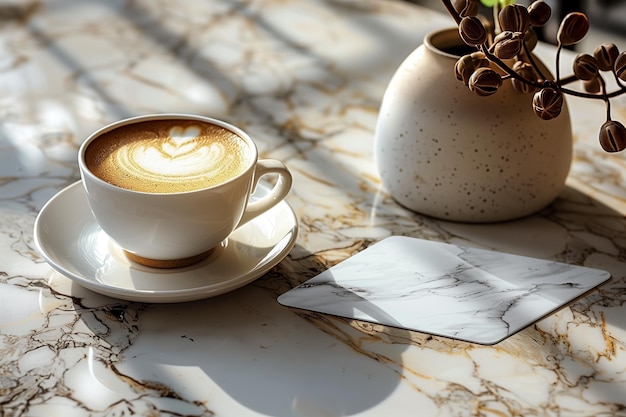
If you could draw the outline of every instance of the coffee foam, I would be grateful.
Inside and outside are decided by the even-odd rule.
[[[85,161],[90,171],[103,180],[119,187],[137,191],[159,193],[172,193],[196,190],[220,184],[242,173],[249,165],[252,151],[246,142],[236,134],[220,126],[196,121],[180,120],[164,120],[162,121],[147,121],[120,127],[103,134],[88,145],[85,154]]]

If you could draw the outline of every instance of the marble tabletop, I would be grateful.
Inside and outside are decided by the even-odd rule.
[[[382,189],[372,156],[374,130],[382,94],[394,70],[431,29],[452,25],[451,18],[404,2],[388,0],[268,0],[264,1],[122,0],[1,0],[0,7],[0,416],[303,416],[626,416],[626,166],[623,154],[607,155],[597,145],[597,131],[605,111],[601,103],[570,99],[575,139],[575,158],[567,186],[554,204],[529,218],[498,224],[463,224],[435,220],[403,209]],[[297,241],[285,259],[254,282],[220,296],[192,302],[159,304],[124,301],[92,292],[53,270],[36,249],[33,236],[35,218],[49,198],[79,179],[76,152],[86,135],[105,124],[129,116],[162,112],[194,113],[221,118],[246,129],[258,143],[261,155],[286,161],[296,181],[287,201],[298,219]],[[606,270],[613,276],[608,283],[492,347],[281,306],[277,297],[375,243],[398,234]],[[614,117],[626,121],[626,101],[618,98],[613,105]]]

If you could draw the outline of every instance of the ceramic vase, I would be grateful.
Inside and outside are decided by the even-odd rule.
[[[455,77],[453,68],[459,56],[445,52],[462,45],[456,28],[432,32],[425,38],[424,43],[409,55],[394,74],[383,97],[375,133],[374,155],[383,186],[398,203],[416,212],[441,219],[465,222],[493,222],[515,219],[535,213],[550,204],[564,188],[572,158],[572,128],[566,102],[559,117],[548,121],[540,119],[532,110],[532,94],[522,94],[514,90],[510,82],[505,81],[497,93],[487,97],[477,96]]]

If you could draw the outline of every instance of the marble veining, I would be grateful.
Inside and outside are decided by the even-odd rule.
[[[405,237],[390,237],[366,249],[277,298],[284,305],[416,331],[482,344],[495,344],[594,288],[610,278],[606,271],[462,246]]]
[[[602,103],[569,99],[575,137],[575,156],[567,188],[553,205],[530,217],[507,223],[476,225],[439,221],[407,211],[392,200],[377,177],[371,149],[381,97],[394,70],[431,29],[452,25],[450,18],[403,1],[389,0],[109,0],[0,0],[0,416],[70,416],[389,416],[488,417],[517,416],[561,417],[626,416],[626,164],[623,154],[606,155],[597,144],[597,130],[605,112]],[[119,118],[155,112],[193,113],[222,118],[245,129],[257,141],[261,156],[283,160],[293,172],[295,185],[287,200],[299,220],[297,243],[285,259],[252,284],[217,298],[180,304],[160,305],[122,301],[96,294],[53,271],[36,250],[33,240],[34,220],[44,204],[59,191],[78,179],[77,148],[90,132]],[[281,306],[277,297],[390,236],[408,236],[605,270],[613,276],[606,284],[491,347],[378,324]],[[615,100],[612,112],[624,120],[626,101]],[[554,55],[549,47],[537,51],[548,65]]]

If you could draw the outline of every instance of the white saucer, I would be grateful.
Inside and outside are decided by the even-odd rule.
[[[157,269],[145,267],[129,261],[118,246],[109,239],[96,222],[90,210],[80,181],[62,190],[47,202],[37,217],[34,228],[34,240],[39,251],[53,268],[79,284],[101,294],[125,300],[157,303],[191,301],[216,296],[239,288],[253,281],[267,272],[284,258],[294,246],[297,234],[297,219],[291,207],[284,201],[260,216],[234,231],[222,245],[214,250],[207,259],[189,267],[173,269]],[[265,195],[269,189],[260,183],[253,199]]]

